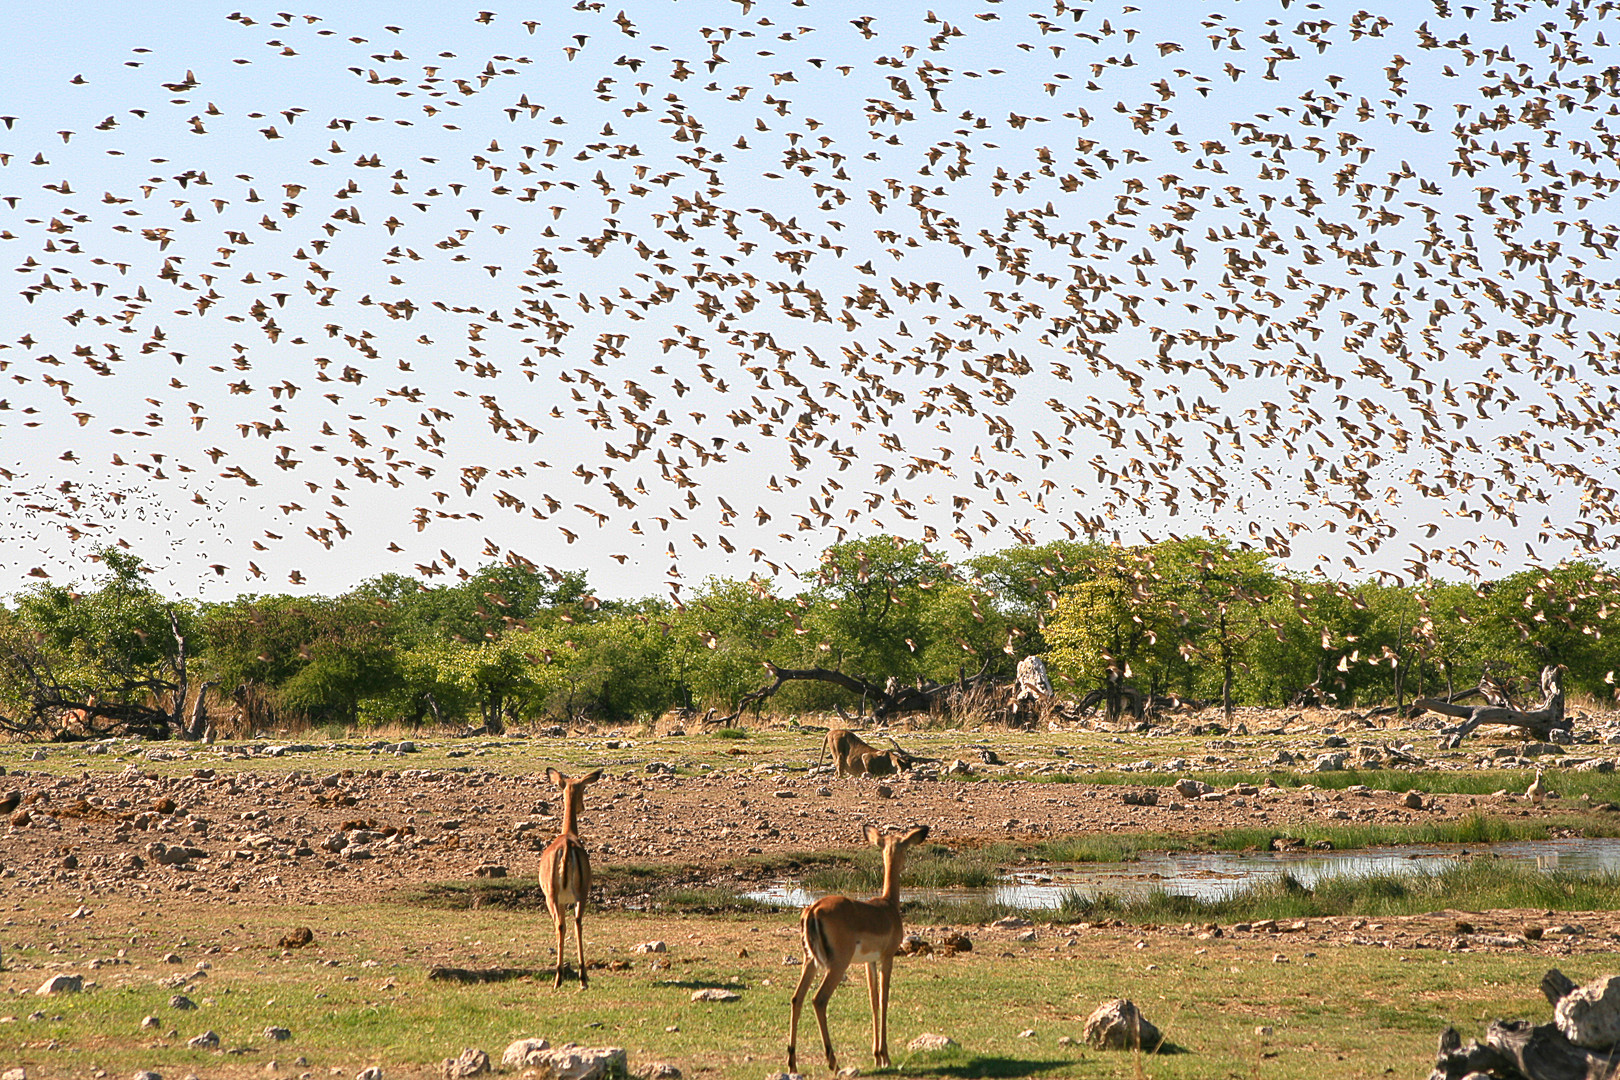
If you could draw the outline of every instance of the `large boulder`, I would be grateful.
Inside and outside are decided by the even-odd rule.
[[[1150,1052],[1156,1050],[1162,1039],[1159,1030],[1143,1016],[1134,1004],[1127,999],[1114,999],[1101,1005],[1085,1020],[1084,1037],[1088,1044],[1098,1049],[1144,1049]]]
[[[529,1066],[540,1052],[550,1049],[550,1043],[544,1038],[535,1037],[515,1040],[503,1052],[501,1063],[503,1069],[519,1069]]]
[[[1568,992],[1557,1003],[1554,1010],[1554,1024],[1576,1046],[1605,1052],[1620,1043],[1620,976],[1606,976],[1580,986]]]
[[[583,1047],[570,1044],[564,1046],[540,1051],[530,1057],[529,1064],[536,1069],[540,1080],[625,1080],[628,1076],[627,1051],[619,1047]]]
[[[48,996],[58,994],[83,992],[83,976],[76,974],[57,974],[46,980],[34,993],[40,996]]]

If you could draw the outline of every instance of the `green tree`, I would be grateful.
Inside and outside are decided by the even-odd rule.
[[[201,619],[210,643],[209,672],[224,687],[240,692],[258,687],[267,693],[282,720],[297,717],[316,723],[354,723],[361,719],[365,705],[396,700],[401,684],[393,609],[373,596],[355,591],[339,597],[248,596],[206,608]]]
[[[39,720],[66,707],[84,708],[92,697],[97,700],[86,716],[92,730],[114,731],[121,726],[140,733],[165,736],[172,730],[186,731],[184,712],[189,688],[188,665],[192,654],[196,608],[164,598],[143,579],[149,570],[138,557],[112,546],[94,552],[104,571],[91,588],[82,588],[42,582],[16,597],[15,625],[29,640],[30,652],[13,652],[9,660],[30,687],[28,714]]]

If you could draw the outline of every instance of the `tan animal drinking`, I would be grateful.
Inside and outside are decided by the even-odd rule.
[[[892,775],[911,767],[917,759],[895,744],[892,750],[880,750],[867,743],[849,729],[833,728],[827,732],[817,764],[831,752],[837,777]]]

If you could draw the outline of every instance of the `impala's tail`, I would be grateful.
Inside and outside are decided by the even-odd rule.
[[[803,942],[806,956],[814,961],[817,968],[826,969],[831,966],[832,945],[827,935],[823,920],[812,908],[806,908],[801,921]]]

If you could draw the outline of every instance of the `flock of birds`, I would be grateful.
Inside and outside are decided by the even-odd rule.
[[[258,588],[305,583],[356,543],[358,565],[462,577],[481,558],[541,566],[573,556],[655,567],[678,602],[694,573],[793,568],[799,546],[879,533],[952,554],[1061,538],[1146,539],[1203,531],[1239,545],[1407,580],[1610,550],[1616,543],[1617,304],[1620,72],[1611,2],[1393,5],[1386,15],[1336,3],[1205,4],[1194,14],[1083,2],[957,4],[836,19],[804,0],[648,11],[587,0],[531,18],[480,10],[454,24],[354,26],[352,12],[237,11],[223,27],[140,42],[119,61],[91,47],[30,114],[0,116],[0,252],[15,274],[0,313],[0,455],[17,583],[60,575],[89,546],[119,542],[172,571]]]

